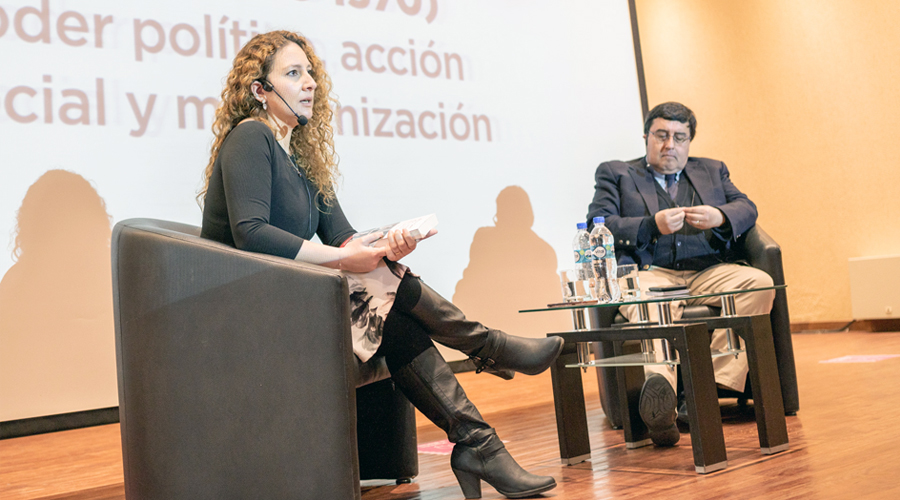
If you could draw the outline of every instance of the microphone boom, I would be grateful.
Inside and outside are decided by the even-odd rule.
[[[269,84],[272,91],[276,93],[276,94],[284,103],[288,107],[291,112],[297,119],[300,126],[305,126],[308,122],[307,117],[300,115],[296,112],[293,109],[287,102],[274,87],[270,82]]]

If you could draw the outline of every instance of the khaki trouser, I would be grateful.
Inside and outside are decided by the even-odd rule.
[[[696,295],[728,290],[766,287],[774,285],[771,277],[764,271],[744,265],[724,263],[716,265],[701,271],[677,271],[653,266],[648,270],[639,272],[639,280],[643,298],[649,288],[678,285],[685,285]],[[716,384],[738,391],[744,391],[748,367],[746,354],[742,354],[737,358],[730,356],[714,357],[713,362]],[[774,290],[739,294],[735,295],[735,308],[738,315],[768,314],[771,310],[775,294]],[[722,303],[719,297],[670,302],[670,307],[673,320],[681,319],[684,305],[693,305],[702,304],[718,306]],[[675,370],[661,365],[645,366],[645,374],[659,373],[665,376],[673,387],[677,387]],[[712,333],[711,350],[725,349],[727,345],[725,329],[717,329]],[[639,321],[637,306],[622,306],[619,311],[630,321]],[[657,306],[651,303],[649,309],[651,320],[656,322],[658,317]],[[656,352],[662,352],[662,342],[658,339],[653,341]]]

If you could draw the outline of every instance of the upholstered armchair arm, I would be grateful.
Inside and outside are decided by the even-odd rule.
[[[790,329],[790,322],[786,290],[777,290],[772,309],[770,314],[774,341],[782,388],[785,412],[789,414],[795,414],[799,409],[799,398],[795,366]],[[774,284],[779,285],[785,284],[781,247],[757,224],[743,235],[745,257],[752,266],[765,271],[772,277]]]
[[[757,225],[747,231],[744,235],[743,246],[744,244],[745,257],[751,266],[765,271],[773,278],[774,284],[780,285],[785,283],[783,270],[781,249],[777,242],[760,227]]]
[[[350,344],[349,305],[346,280],[336,271],[289,260],[245,252],[197,237],[194,227],[149,219],[133,219],[116,224],[112,237],[115,316],[121,426],[127,497],[132,498],[359,498],[356,441],[356,360]]]

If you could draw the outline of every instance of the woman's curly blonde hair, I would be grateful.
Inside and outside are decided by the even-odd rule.
[[[312,116],[306,125],[294,127],[290,143],[291,150],[299,156],[298,162],[320,193],[325,204],[330,206],[335,198],[335,185],[339,176],[337,165],[338,158],[334,151],[332,122],[333,112],[332,84],[322,62],[316,55],[307,39],[300,34],[287,31],[275,31],[254,36],[237,54],[221,95],[221,102],[217,109],[212,127],[215,138],[211,147],[211,156],[204,175],[204,184],[196,199],[202,205],[205,198],[215,162],[226,137],[237,124],[248,117],[269,124],[266,112],[251,90],[251,86],[254,81],[266,79],[271,71],[275,53],[289,43],[296,43],[305,53],[313,69],[312,76],[317,85]]]

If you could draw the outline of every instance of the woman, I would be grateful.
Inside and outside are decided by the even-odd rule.
[[[448,439],[455,444],[450,463],[466,498],[480,498],[482,478],[510,498],[530,496],[556,487],[555,479],[527,473],[513,460],[492,428],[481,417],[432,343],[432,339],[468,354],[479,368],[510,379],[514,371],[535,375],[550,366],[562,348],[561,338],[524,340],[467,320],[462,312],[423,283],[397,260],[415,250],[417,243],[407,232],[394,232],[377,241],[376,235],[352,239],[355,232],[347,221],[336,198],[334,186],[338,173],[333,148],[331,82],[307,40],[294,32],[279,31],[256,36],[236,55],[213,126],[215,138],[206,172],[206,184],[199,196],[205,198],[202,236],[238,247],[342,270],[350,282],[354,352],[363,363],[376,354],[384,356],[394,383],[423,414],[448,433]],[[308,241],[316,233],[324,244]]]

